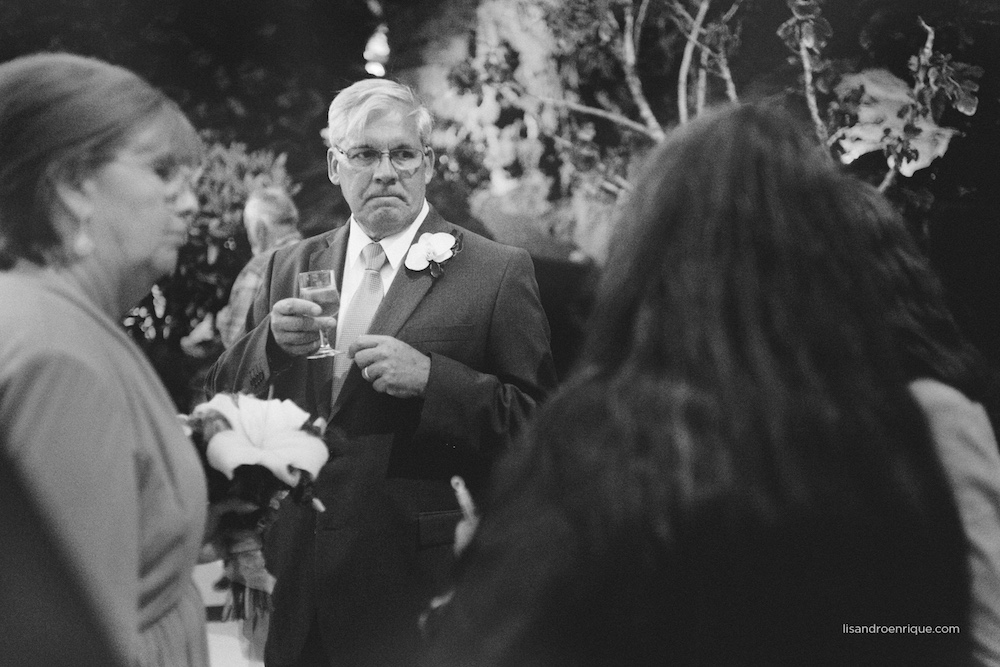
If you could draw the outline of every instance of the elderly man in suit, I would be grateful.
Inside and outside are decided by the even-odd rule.
[[[323,513],[287,502],[265,541],[269,567],[277,579],[265,663],[270,666],[413,664],[419,648],[418,615],[447,582],[455,524],[461,515],[448,479],[461,474],[475,493],[486,482],[490,462],[514,439],[556,381],[546,319],[541,306],[531,259],[525,251],[501,245],[445,221],[425,200],[425,189],[433,174],[430,115],[409,88],[387,79],[360,80],[339,93],[329,107],[329,179],[340,187],[353,213],[345,226],[276,252],[247,321],[248,332],[216,362],[209,377],[209,391],[245,391],[291,399],[314,414],[329,417],[330,460],[316,479],[316,493],[328,509]],[[318,347],[317,329],[333,324],[314,303],[296,297],[296,274],[311,269],[334,269],[341,295],[334,346],[342,352],[332,359],[307,359]]]

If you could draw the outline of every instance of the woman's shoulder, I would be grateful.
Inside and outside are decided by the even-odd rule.
[[[931,433],[941,455],[947,460],[976,451],[993,459],[997,458],[996,438],[987,414],[983,406],[971,400],[957,389],[933,379],[922,378],[909,383],[909,389],[926,417]]]
[[[43,281],[0,272],[0,373],[6,375],[28,373],[35,377],[47,367],[57,368],[62,375],[87,377],[93,380],[107,379],[107,364],[123,356],[117,352],[115,336],[106,331],[111,325],[89,314],[92,310],[80,302],[72,292],[54,288]]]
[[[928,416],[934,415],[941,416],[951,413],[962,415],[981,414],[985,419],[985,411],[981,405],[971,400],[963,393],[954,387],[931,378],[920,378],[910,382],[908,388],[918,404]]]
[[[41,348],[52,347],[56,339],[68,336],[73,328],[66,323],[67,311],[72,307],[61,295],[49,289],[38,281],[14,274],[0,273],[0,350],[14,346],[21,348]]]

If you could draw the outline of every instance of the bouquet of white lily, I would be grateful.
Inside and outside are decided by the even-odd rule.
[[[311,505],[318,511],[324,511],[322,504],[313,495],[313,481],[328,458],[328,449],[322,438],[326,423],[321,419],[310,422],[310,415],[288,400],[262,400],[250,395],[222,393],[194,408],[190,416],[181,417],[202,458],[207,477],[210,504],[238,498],[260,508],[252,512],[224,514],[220,520],[216,539],[211,546],[224,562],[229,596],[223,618],[249,620],[255,624],[262,613],[270,609],[270,597],[275,579],[266,569],[261,549],[263,534],[276,518],[279,501],[287,495],[297,502]]]

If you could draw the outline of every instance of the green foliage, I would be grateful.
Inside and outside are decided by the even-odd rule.
[[[976,93],[979,89],[978,79],[985,73],[982,67],[954,61],[952,54],[944,54],[934,51],[924,67],[918,56],[912,56],[909,63],[910,71],[919,76],[922,66],[926,69],[926,95],[920,101],[924,107],[932,110],[934,119],[938,121],[948,106],[952,106],[961,113],[968,116],[975,115],[979,101]]]
[[[799,54],[800,44],[804,44],[809,50],[818,54],[826,45],[834,32],[828,20],[821,15],[821,0],[787,0],[792,16],[779,27],[777,33],[789,50],[796,54]]]

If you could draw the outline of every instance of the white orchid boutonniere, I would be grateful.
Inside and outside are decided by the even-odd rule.
[[[404,263],[407,268],[413,271],[422,271],[430,266],[430,273],[432,277],[437,278],[444,272],[443,264],[462,250],[462,234],[460,233],[456,236],[446,233],[423,233],[408,251]]]

